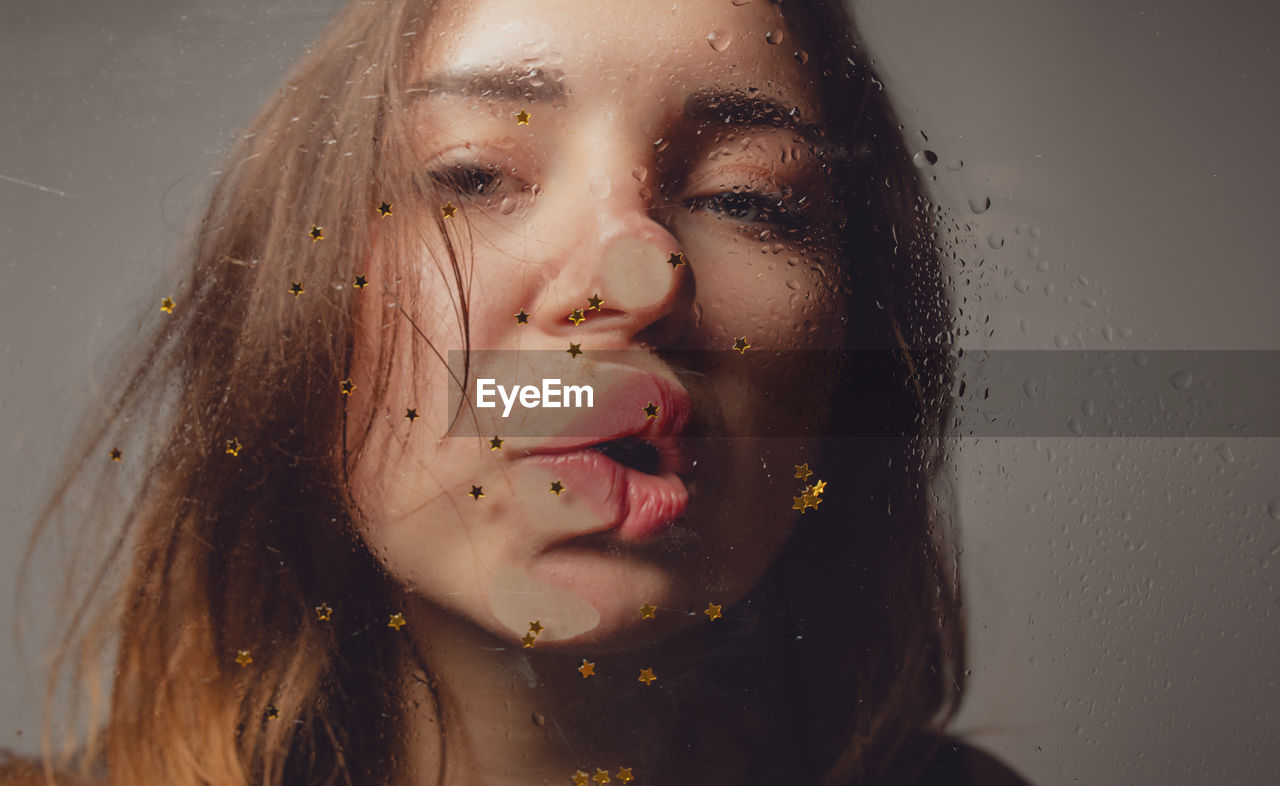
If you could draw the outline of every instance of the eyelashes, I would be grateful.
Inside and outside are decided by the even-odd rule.
[[[677,205],[686,206],[691,214],[703,213],[718,220],[727,222],[745,231],[754,228],[772,228],[786,231],[800,229],[809,224],[805,213],[810,201],[804,196],[796,197],[789,186],[777,191],[756,190],[744,185],[705,195],[678,200]],[[498,200],[513,196],[531,196],[539,191],[537,186],[529,186],[511,174],[505,173],[500,165],[475,162],[459,162],[429,170],[425,177],[435,188],[445,191],[451,198],[489,208]]]

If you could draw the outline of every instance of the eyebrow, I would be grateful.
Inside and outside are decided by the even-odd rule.
[[[708,88],[693,93],[686,100],[683,110],[684,117],[689,121],[706,124],[713,123],[742,127],[771,127],[790,131],[817,141],[825,136],[820,125],[803,120],[798,106],[789,108],[776,99],[767,96],[750,94],[752,90]]]
[[[431,95],[477,95],[512,102],[559,99],[567,94],[563,82],[563,73],[535,66],[498,69],[479,67],[448,71],[433,76],[410,87],[408,93],[425,93]],[[536,85],[532,82],[539,76],[542,80]]]

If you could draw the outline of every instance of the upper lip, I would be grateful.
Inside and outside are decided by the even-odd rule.
[[[601,379],[605,382],[592,408],[583,408],[562,423],[555,434],[525,449],[527,455],[541,455],[572,452],[611,441],[632,437],[647,441],[665,455],[675,451],[674,441],[687,429],[692,413],[692,401],[688,392],[677,382],[669,378],[637,369],[615,364],[603,364],[593,380],[598,386]],[[649,417],[644,410],[650,404],[657,406],[656,417]]]

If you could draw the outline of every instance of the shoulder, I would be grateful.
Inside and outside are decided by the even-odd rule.
[[[915,760],[908,763],[917,774],[914,780],[907,781],[913,786],[1031,786],[1028,782],[1009,767],[990,754],[956,738],[943,736],[923,739],[912,745],[904,754],[904,758]]]

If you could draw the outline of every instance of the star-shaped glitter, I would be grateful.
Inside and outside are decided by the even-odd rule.
[[[318,241],[324,239],[323,228],[317,225],[313,225],[312,229],[310,230],[309,235],[313,241]]]
[[[622,783],[627,783],[634,779],[632,772],[632,768],[626,767],[620,767],[615,777]]]
[[[747,341],[746,336],[734,338],[733,349],[740,352],[740,354],[745,354],[745,351],[752,346]]]
[[[812,493],[816,495],[820,495],[824,492],[826,484],[825,480],[819,480],[813,484],[812,489]]]
[[[273,704],[269,704],[266,709],[264,714],[266,719],[279,719],[279,709]]]
[[[392,204],[388,202],[384,201],[379,204],[378,211],[381,217],[387,217],[392,215]]]
[[[161,299],[160,309],[166,313],[172,313],[175,304],[171,297],[165,297]]]
[[[457,209],[451,202],[447,202],[446,205],[441,208],[442,217],[446,219],[451,218],[456,214]]]
[[[582,309],[573,309],[567,318],[567,320],[573,322],[576,326],[581,324],[585,319]]]
[[[249,650],[238,650],[236,655],[235,662],[243,668],[246,667],[253,662],[253,658],[251,656]]]
[[[793,497],[793,504],[792,509],[804,512],[807,507],[804,496],[800,496],[798,497]]]
[[[237,457],[243,445],[234,437],[225,441],[225,452],[229,455]]]
[[[333,609],[326,603],[322,603],[314,608],[318,621],[330,621],[333,611]]]
[[[536,633],[528,632],[520,639],[523,643],[523,648],[532,648],[537,638]]]
[[[484,497],[485,495],[481,486],[472,485],[469,495],[473,497],[477,501]]]
[[[576,357],[583,353],[580,348],[580,344],[571,342],[566,352],[576,359]]]
[[[599,311],[604,301],[596,294],[595,294],[588,299],[588,310],[592,310]]]
[[[642,619],[655,619],[656,607],[651,604],[647,603],[639,609]]]
[[[709,603],[708,607],[704,612],[708,617],[712,621],[722,617],[721,608],[723,607],[719,604]]]
[[[821,497],[811,493],[811,489],[806,489],[806,492],[802,498],[805,507],[811,507],[816,509],[822,501]]]
[[[388,621],[387,626],[398,631],[407,624],[407,623],[402,613],[399,612],[391,614]]]
[[[504,440],[495,435],[489,442],[491,451],[501,450]]]
[[[347,396],[351,395],[356,386],[350,378],[344,379],[341,384],[341,394]]]
[[[530,315],[522,309],[514,315],[518,324],[524,325],[528,324],[528,320]]]
[[[301,282],[295,281],[290,285],[289,291],[295,298],[299,295],[305,292]]]
[[[518,125],[528,125],[531,115],[523,107],[519,112],[515,114],[515,118]]]
[[[601,785],[610,782],[610,777],[607,771],[602,769],[597,769],[596,775],[592,776],[592,780]]]
[[[682,252],[673,252],[667,261],[674,269],[686,264],[686,260]]]
[[[550,492],[556,495],[556,496],[560,496],[563,491],[565,487],[560,480],[550,483]]]
[[[411,425],[419,416],[416,408],[407,408],[405,418],[410,421]]]
[[[574,786],[589,786],[589,781],[590,777],[588,773],[578,770],[571,776]]]
[[[658,679],[651,668],[647,668],[641,670],[638,682],[639,681],[644,683],[648,686]]]
[[[804,464],[795,466],[795,471],[794,478],[804,481],[813,474],[806,461]]]
[[[115,462],[118,462],[122,460],[122,453],[118,447],[113,447],[110,451],[109,455],[111,460]]]
[[[530,631],[536,635],[541,633],[544,627],[539,620],[534,620],[529,623],[530,627]]]
[[[584,659],[581,665],[576,669],[582,676],[585,679],[595,674],[595,662],[590,662]]]
[[[356,289],[362,289],[366,287],[368,283],[366,276],[362,275],[356,275],[353,282],[353,287]]]
[[[661,408],[650,400],[646,406],[642,408],[642,409],[646,415],[647,419],[652,419],[656,418]]]

